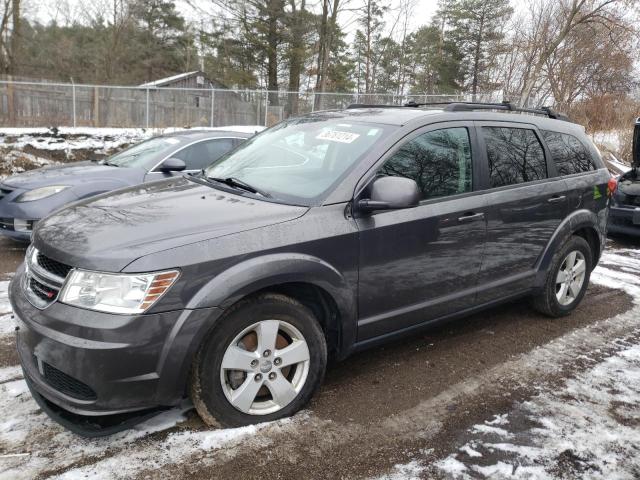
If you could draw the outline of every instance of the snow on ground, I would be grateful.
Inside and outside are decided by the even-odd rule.
[[[4,173],[0,177],[0,178],[21,173],[27,170],[38,168],[51,165],[59,164],[59,162],[28,153],[23,152],[16,149],[12,149],[7,153],[2,155],[2,167],[1,169]]]
[[[173,127],[161,129],[125,128],[61,127],[55,130],[44,128],[0,128],[0,147],[22,150],[27,146],[40,150],[55,150],[70,151],[79,149],[94,150],[98,153],[107,153],[126,145],[143,140],[152,136],[183,131],[191,129]],[[262,131],[265,127],[256,125],[242,126],[236,125],[221,127],[194,127],[193,130],[223,131],[231,131],[243,133],[254,133]]]
[[[602,145],[610,151],[619,152],[622,144],[621,136],[623,132],[617,131],[603,131],[599,132],[595,132],[590,135],[593,142],[598,145]]]
[[[607,347],[614,347],[614,353],[585,371],[579,372],[559,389],[547,389],[527,401],[516,405],[510,412],[474,426],[468,430],[458,451],[438,461],[436,465],[441,475],[458,479],[490,478],[495,479],[548,479],[555,478],[628,479],[637,478],[640,471],[640,366],[640,345],[621,339],[608,343]],[[635,308],[619,317],[631,317],[638,323],[635,334],[640,337],[640,250],[618,250],[604,255],[601,263],[592,274],[592,282],[610,287],[623,289],[634,298]],[[630,271],[623,272],[611,267],[623,267]]]

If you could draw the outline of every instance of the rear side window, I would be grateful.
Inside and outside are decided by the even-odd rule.
[[[428,199],[452,195],[472,191],[472,165],[469,135],[466,128],[450,128],[425,133],[406,143],[390,158],[386,162],[378,172],[379,175],[406,177],[415,180],[422,193],[422,199]]]
[[[533,130],[520,128],[498,127],[481,127],[486,144],[489,166],[490,182],[491,188],[494,188],[538,180],[547,178],[546,162],[543,148],[537,136]]]
[[[557,132],[547,131],[543,131],[543,134],[557,168],[559,175],[568,175],[595,170],[590,154],[581,142],[575,137],[571,135]]]

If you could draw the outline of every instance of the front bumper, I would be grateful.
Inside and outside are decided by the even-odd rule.
[[[9,286],[9,295],[17,322],[17,348],[21,364],[30,387],[46,400],[67,411],[82,416],[114,415],[162,406],[176,405],[185,395],[188,375],[192,359],[201,341],[220,315],[221,309],[212,308],[130,316],[109,314],[82,309],[55,302],[43,310],[36,308],[26,299],[20,282],[23,272],[22,266]]]
[[[640,236],[640,224],[634,222],[634,216],[636,220],[640,217],[640,208],[612,206],[611,205],[609,213],[607,230],[612,233],[616,233],[634,236]]]
[[[28,190],[4,185],[0,185],[0,234],[22,242],[29,242],[33,228],[36,222],[58,209],[67,204],[78,200],[77,196],[69,189],[63,191],[55,195],[34,201],[26,202],[16,202],[15,199]]]

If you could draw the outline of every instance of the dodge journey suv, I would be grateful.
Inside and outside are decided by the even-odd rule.
[[[17,346],[25,377],[35,399],[52,417],[83,434],[111,432],[102,422],[173,405],[189,395],[203,420],[212,425],[239,426],[292,415],[308,402],[322,381],[328,359],[340,360],[352,353],[433,324],[515,299],[530,299],[534,308],[554,318],[569,314],[580,302],[605,243],[609,173],[583,129],[548,109],[519,111],[509,104],[452,104],[439,107],[415,105],[400,107],[358,105],[342,111],[323,111],[283,122],[248,140],[201,172],[119,190],[76,203],[42,220],[34,230],[33,242],[9,289],[18,326]]]

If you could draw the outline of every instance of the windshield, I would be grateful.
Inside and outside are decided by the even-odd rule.
[[[382,137],[384,132],[392,127],[382,125],[353,122],[349,119],[314,116],[286,121],[254,137],[237,149],[224,156],[205,170],[205,175],[210,178],[226,179],[231,178],[241,181],[278,200],[288,203],[309,205],[322,196]]]
[[[116,154],[105,159],[102,163],[113,165],[120,167],[144,168],[148,170],[154,166],[157,160],[157,156],[164,151],[168,152],[181,142],[178,139],[170,137],[155,137],[132,146]]]

